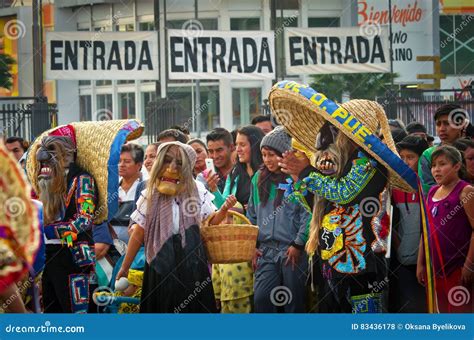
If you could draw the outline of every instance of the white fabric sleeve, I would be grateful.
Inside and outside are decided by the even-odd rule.
[[[147,201],[146,194],[146,190],[145,190],[143,191],[142,191],[141,195],[137,202],[137,207],[130,217],[130,219],[141,227],[144,228],[146,223]]]
[[[205,220],[208,216],[217,210],[217,209],[213,203],[214,196],[209,192],[201,182],[196,182],[196,183],[199,195],[201,208],[201,220]]]

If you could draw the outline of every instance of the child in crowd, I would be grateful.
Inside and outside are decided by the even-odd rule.
[[[264,164],[252,179],[247,215],[251,222],[259,226],[258,247],[254,264],[255,268],[254,301],[255,312],[264,313],[273,313],[278,311],[278,307],[282,306],[285,312],[294,313],[305,311],[305,284],[307,269],[307,257],[304,249],[307,239],[307,227],[310,220],[310,215],[302,205],[283,199],[283,191],[277,189],[280,183],[285,183],[290,176],[283,174],[278,164],[278,157],[282,157],[283,152],[291,150],[291,139],[282,127],[277,127],[263,138],[260,145]]]
[[[474,224],[474,188],[459,178],[459,171],[462,165],[462,158],[460,152],[451,146],[441,146],[432,153],[432,173],[437,185],[430,189],[427,199],[428,211],[431,226],[430,244],[425,246],[429,246],[432,253],[433,268],[435,277],[436,290],[439,312],[473,312],[474,242],[473,232]],[[420,283],[425,285],[427,280],[424,253],[422,249],[423,244],[421,241],[418,259],[417,276]],[[463,303],[458,303],[456,296],[461,292],[464,298]]]
[[[392,255],[390,261],[391,272],[390,285],[390,311],[397,313],[403,312],[410,313],[417,313],[426,312],[424,288],[418,283],[416,275],[416,268],[421,231],[420,201],[419,196],[415,193],[407,193],[397,189],[393,189],[392,194],[392,202],[394,206],[392,228]],[[417,172],[419,159],[423,152],[429,147],[427,141],[420,137],[413,135],[409,135],[396,145],[402,160],[415,172]]]

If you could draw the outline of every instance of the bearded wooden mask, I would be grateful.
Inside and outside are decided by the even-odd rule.
[[[76,150],[73,141],[67,137],[47,136],[42,139],[40,146],[37,151],[36,156],[38,162],[40,166],[38,178],[45,179],[50,179],[57,176],[63,176],[72,162],[73,164]]]

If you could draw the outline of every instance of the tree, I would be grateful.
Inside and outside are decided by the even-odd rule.
[[[11,71],[11,67],[16,63],[14,59],[10,56],[5,54],[0,54],[0,88],[11,89],[13,83]]]
[[[310,87],[326,95],[333,100],[342,101],[343,93],[348,93],[351,98],[374,100],[376,96],[384,96],[386,91],[390,89],[391,80],[396,78],[398,74],[384,73],[352,73],[348,74],[332,74],[316,75],[312,76],[313,82]]]

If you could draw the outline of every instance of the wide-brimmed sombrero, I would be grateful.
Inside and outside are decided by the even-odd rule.
[[[19,281],[33,264],[40,242],[40,232],[38,215],[38,211],[35,205],[31,199],[31,189],[28,183],[24,172],[20,167],[18,163],[0,141],[0,283],[0,292],[8,286]]]
[[[327,120],[331,123],[388,169],[389,173],[389,181],[392,186],[408,192],[413,192],[417,190],[417,176],[399,157],[391,134],[386,115],[381,105],[373,101],[365,100],[352,100],[341,105],[337,104],[308,86],[289,81],[281,81],[274,85],[269,95],[269,101],[272,112],[281,124],[285,126],[290,135],[310,151],[316,152],[316,135]],[[384,140],[383,143],[375,134],[379,128]]]
[[[119,183],[118,166],[121,148],[124,143],[139,138],[143,131],[143,126],[138,120],[108,120],[110,121],[77,122],[51,129],[45,132],[36,139],[30,148],[27,160],[27,168],[28,176],[35,191],[38,191],[38,174],[41,167],[35,156],[42,138],[49,135],[68,136],[75,140],[77,152],[76,163],[87,172],[93,176],[98,190],[98,202],[94,216],[94,223],[99,224],[112,219],[118,208],[118,193]]]

